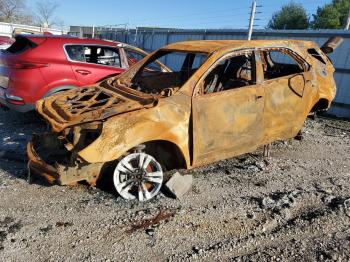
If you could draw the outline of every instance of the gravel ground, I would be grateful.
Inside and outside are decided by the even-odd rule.
[[[127,202],[105,188],[93,188],[83,185],[75,187],[50,186],[40,179],[36,179],[34,184],[27,184],[24,147],[32,132],[44,132],[47,126],[34,114],[21,115],[13,112],[0,112],[0,256],[2,261],[151,261],[180,261],[184,260],[217,261],[325,261],[349,261],[350,254],[350,122],[320,118],[306,121],[303,141],[292,140],[274,143],[271,150],[271,157],[263,159],[262,150],[189,171],[179,171],[194,175],[193,189],[180,201],[160,194],[148,203]]]

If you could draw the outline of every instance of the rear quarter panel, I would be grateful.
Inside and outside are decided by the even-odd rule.
[[[38,91],[36,98],[37,100],[45,96],[51,89],[56,88],[60,86],[81,86],[77,80],[73,72],[70,62],[66,58],[65,54],[63,50],[63,46],[64,42],[59,40],[53,41],[47,41],[42,45],[35,49],[32,55],[36,57],[42,61],[46,61],[50,65],[47,67],[40,68],[42,75],[46,82],[46,85],[41,87]]]
[[[31,103],[29,104],[34,104],[41,97],[40,93],[43,87],[46,87],[47,83],[39,69],[28,69],[24,70],[18,69],[20,70],[11,70],[10,77],[9,86],[7,92],[13,95],[18,96],[23,98],[26,104]]]
[[[9,94],[17,96],[23,98],[26,104],[30,103],[31,104],[35,103],[40,88],[47,85],[47,82],[44,78],[39,68],[31,69],[20,69],[10,68],[5,65],[8,63],[15,63],[18,61],[30,61],[30,59],[35,60],[30,56],[26,54],[30,52],[24,52],[23,54],[15,55],[4,53],[0,53],[0,75],[8,77],[9,79],[6,91]]]
[[[312,42],[306,42],[304,49],[304,58],[311,66],[311,72],[313,76],[315,83],[314,83],[317,89],[317,93],[315,95],[311,105],[310,106],[310,111],[314,105],[322,98],[326,99],[330,102],[335,98],[336,92],[336,83],[334,77],[335,68],[328,57],[322,52],[316,43]],[[321,56],[325,63],[323,63],[315,58],[310,54],[306,51],[310,48],[315,49]]]

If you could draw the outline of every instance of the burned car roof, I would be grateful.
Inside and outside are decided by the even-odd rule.
[[[314,45],[314,43],[310,41],[294,40],[253,40],[249,41],[245,40],[195,40],[193,41],[188,41],[173,43],[166,46],[161,49],[164,50],[178,50],[191,52],[195,52],[212,53],[221,49],[237,49],[253,47],[278,46],[288,47],[293,48],[301,44],[308,45]]]

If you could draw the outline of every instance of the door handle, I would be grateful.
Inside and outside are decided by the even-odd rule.
[[[263,96],[259,95],[255,95],[255,99],[256,101],[263,98]]]
[[[91,72],[87,70],[78,69],[74,71],[76,71],[76,72],[83,75],[87,75],[91,74]]]

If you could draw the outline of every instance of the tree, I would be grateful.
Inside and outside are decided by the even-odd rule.
[[[10,23],[20,23],[23,18],[27,16],[23,14],[23,12],[25,8],[25,4],[24,0],[0,0],[0,21]]]
[[[343,28],[346,21],[347,16],[349,7],[349,1],[347,0],[332,0],[331,4],[327,4],[322,7],[318,7],[316,14],[313,15],[314,19],[312,26],[315,29],[339,29]]]
[[[39,26],[48,27],[50,27],[54,25],[60,25],[61,21],[56,17],[55,18],[55,13],[59,5],[57,2],[50,0],[41,0],[36,3],[37,11],[37,22]]]
[[[267,27],[273,29],[284,29],[288,30],[293,29],[307,29],[309,26],[309,18],[306,12],[306,11],[301,4],[298,4],[292,2],[288,4],[283,6],[281,10],[273,14],[272,18],[270,20]]]
[[[31,12],[27,13],[29,14],[23,14],[18,17],[17,16],[16,23],[28,25],[34,25],[34,20],[33,16]]]

